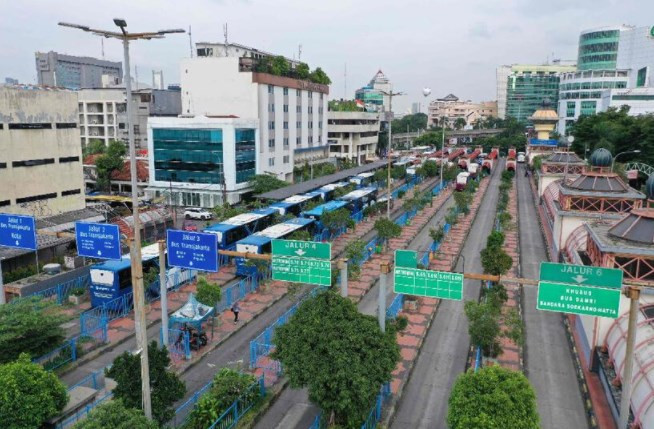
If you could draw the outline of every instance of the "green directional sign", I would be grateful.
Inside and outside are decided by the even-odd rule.
[[[463,282],[464,276],[460,273],[445,272],[401,267],[396,266],[394,270],[394,291],[397,293],[443,299],[462,300],[463,296]]]
[[[622,287],[623,271],[619,269],[595,267],[591,266],[565,264],[546,262],[542,262],[540,268],[540,280],[545,281],[559,283],[570,283],[570,284],[612,288],[620,289]]]
[[[417,268],[417,252],[409,250],[395,250],[395,266],[400,267],[413,268]]]
[[[327,286],[331,286],[331,243],[326,243],[292,240],[272,240],[272,279],[276,280],[319,285]]]
[[[612,318],[617,318],[619,314],[619,307],[621,291],[618,289],[578,286],[570,284],[556,283],[541,281],[538,287],[537,309],[542,310]]]

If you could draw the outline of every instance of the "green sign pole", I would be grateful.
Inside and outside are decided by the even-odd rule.
[[[329,286],[331,285],[331,244],[307,241],[289,240],[272,240],[272,276],[273,280]]]

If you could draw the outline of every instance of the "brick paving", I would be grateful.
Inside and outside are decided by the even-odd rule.
[[[411,371],[438,306],[439,300],[434,298],[418,297],[414,308],[410,310],[408,305],[399,313],[408,319],[408,327],[402,332],[397,334],[397,341],[400,346],[402,359],[398,364],[392,375],[391,388],[394,395],[400,394],[409,377]],[[451,229],[435,255],[430,255],[429,269],[443,271],[451,271],[456,263],[456,259],[462,248],[478,209],[486,192],[490,179],[485,177],[481,182],[479,187],[470,205],[470,211],[468,215],[460,215],[459,220]],[[450,188],[448,195],[452,192]]]

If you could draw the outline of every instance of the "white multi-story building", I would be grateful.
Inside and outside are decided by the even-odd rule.
[[[471,125],[481,119],[486,119],[490,117],[496,117],[498,107],[496,101],[490,101],[475,103],[469,100],[464,102],[452,94],[431,102],[428,107],[428,125],[440,125],[444,122],[446,126],[453,127],[458,119],[463,119],[466,125]]]
[[[220,117],[199,115],[174,118],[159,117],[150,119],[148,126],[148,150],[149,186],[146,190],[146,195],[153,200],[163,196],[169,205],[180,206],[197,206],[211,208],[226,203],[233,204],[240,201],[242,194],[248,191],[249,182],[260,169],[257,160],[258,149],[260,145],[258,120],[233,117]]]
[[[235,52],[234,56],[207,56],[184,60],[181,65],[182,87],[182,110],[184,115],[204,115],[208,117],[233,117],[258,120],[259,126],[259,139],[261,144],[257,146],[257,173],[272,173],[282,180],[292,182],[294,163],[308,159],[328,158],[327,131],[327,106],[329,86],[300,79],[255,72],[257,59],[252,57],[247,53]]]
[[[0,164],[0,212],[33,215],[39,217],[55,215],[59,213],[83,209],[85,205],[80,140],[78,125],[78,115],[77,94],[72,91],[33,86],[25,87],[0,86]]]
[[[359,164],[363,164],[366,160],[370,160],[376,158],[376,151],[380,126],[379,113],[366,112],[356,111],[352,112],[340,111],[328,111],[328,141],[330,148],[330,156],[342,159],[352,160]]]
[[[563,134],[568,123],[575,120],[581,115],[589,115],[604,111],[610,107],[625,105],[631,106],[630,114],[635,115],[654,112],[654,98],[652,94],[654,83],[652,72],[654,68],[654,27],[637,27],[621,25],[594,29],[583,31],[580,35],[579,42],[577,71],[562,75],[558,108],[559,120],[558,131]]]

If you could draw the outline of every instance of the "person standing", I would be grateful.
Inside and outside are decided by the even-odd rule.
[[[234,324],[237,324],[239,316],[240,308],[238,301],[233,304],[232,309],[231,309],[234,314]]]

